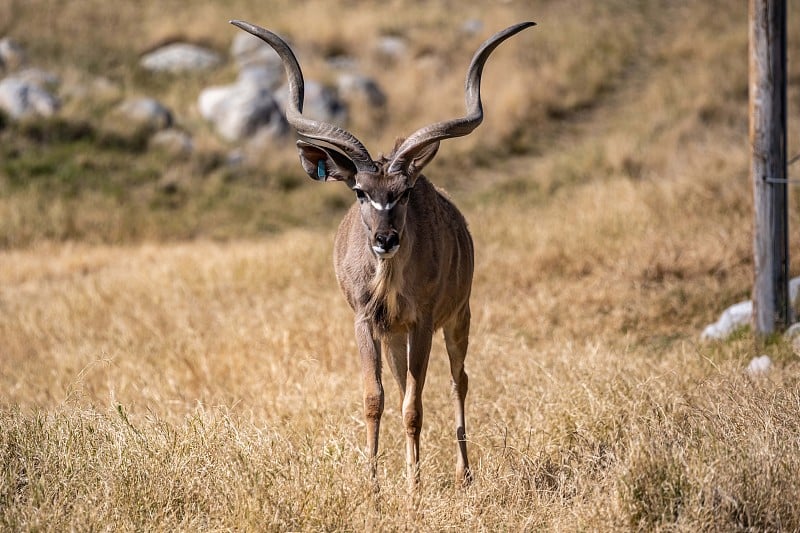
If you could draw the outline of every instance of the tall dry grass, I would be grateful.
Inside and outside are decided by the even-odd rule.
[[[510,47],[486,77],[486,95],[501,95],[472,139],[445,145],[428,175],[448,185],[470,222],[477,249],[471,344],[467,364],[470,380],[468,431],[477,483],[462,493],[452,487],[455,445],[443,342],[436,340],[425,395],[426,418],[422,439],[423,485],[417,513],[407,512],[399,402],[389,376],[381,443],[379,499],[374,501],[366,475],[357,359],[350,312],[337,290],[330,263],[333,228],[316,224],[258,238],[184,241],[126,238],[116,246],[35,238],[0,255],[0,526],[9,530],[512,530],[799,530],[800,365],[791,345],[779,338],[758,345],[747,330],[724,342],[700,343],[697,333],[727,305],[748,297],[751,280],[750,195],[747,176],[746,31],[743,12],[720,1],[697,4],[544,2],[533,5],[511,2],[483,11],[479,6],[456,4],[420,11],[410,2],[381,31],[408,31],[422,42],[454,6],[502,27],[505,16],[537,19],[540,48]],[[148,30],[139,39],[155,41],[184,26],[135,3],[120,3],[115,32]],[[293,6],[275,3],[274,16],[296,40],[313,33],[317,46],[350,46],[357,33],[300,29],[301,15],[328,5]],[[522,61],[537,81],[528,87],[500,81],[503,61]],[[480,144],[514,124],[520,147],[482,153]],[[768,352],[776,366],[765,376],[751,378],[744,370],[751,357]],[[232,17],[218,3],[202,3],[190,21]],[[353,24],[365,33],[375,13],[352,1]],[[102,9],[101,3],[85,2],[64,7],[63,19],[97,28],[68,10]],[[421,107],[418,115],[393,117],[394,126],[437,118]],[[213,40],[220,35],[198,23],[180,30]],[[241,2],[242,17],[266,23],[255,4]],[[60,20],[48,26],[57,41],[71,24]],[[791,74],[790,105],[798,104],[797,75]],[[463,42],[433,53],[460,55]],[[113,52],[127,45],[110,39],[101,42]],[[0,9],[26,10],[29,3],[11,2]],[[305,195],[329,194],[309,183]],[[148,22],[140,27],[121,23],[137,17]],[[166,2],[163,13],[174,13],[179,4]],[[479,155],[461,157],[471,145]],[[448,97],[431,108],[444,111]]]
[[[676,313],[678,303],[691,310],[723,285],[744,285],[745,267],[725,282],[708,275],[643,280],[653,258],[633,253],[624,266],[610,260],[586,268],[584,260],[552,244],[534,254],[536,234],[499,236],[495,226],[517,227],[534,218],[553,220],[545,209],[516,212],[470,213],[479,252],[472,341],[468,364],[472,385],[468,404],[470,443],[478,483],[461,494],[452,485],[454,445],[446,364],[441,341],[435,345],[425,398],[422,512],[411,518],[406,511],[399,402],[390,384],[383,434],[380,478],[383,486],[377,510],[366,477],[357,364],[350,314],[338,293],[329,267],[330,232],[301,231],[257,242],[147,245],[128,248],[52,247],[7,253],[2,257],[2,445],[4,461],[0,517],[7,528],[223,529],[328,530],[375,528],[561,529],[718,528],[792,529],[797,524],[798,362],[782,342],[766,347],[778,366],[769,376],[754,380],[742,372],[755,348],[748,334],[728,343],[699,345],[695,322],[710,310]],[[651,246],[652,229],[631,240],[637,247]],[[606,233],[604,223],[565,236]],[[546,257],[559,256],[559,269],[545,266]],[[585,215],[597,219],[607,209],[597,206]]]

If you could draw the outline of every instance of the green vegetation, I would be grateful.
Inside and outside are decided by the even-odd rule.
[[[300,189],[300,175],[275,168],[268,177],[252,166],[228,164],[222,152],[199,153],[187,159],[149,148],[146,135],[123,136],[105,131],[88,123],[55,119],[21,124],[8,124],[0,133],[0,211],[5,222],[0,230],[0,246],[7,248],[25,247],[42,240],[116,243],[184,239],[197,237],[226,238],[256,235],[302,225],[315,226],[333,224],[346,201],[344,191]]]

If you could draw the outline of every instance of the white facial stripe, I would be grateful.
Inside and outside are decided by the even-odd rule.
[[[383,211],[392,209],[397,203],[397,200],[390,202],[386,204],[381,204],[375,201],[368,197],[369,201],[373,208],[379,211]]]

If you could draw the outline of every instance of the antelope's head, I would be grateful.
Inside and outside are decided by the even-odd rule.
[[[286,110],[287,120],[305,140],[298,140],[297,145],[302,166],[311,178],[318,181],[342,181],[355,192],[360,206],[361,218],[372,250],[378,258],[389,259],[399,250],[404,234],[409,203],[416,182],[422,170],[435,156],[441,140],[469,134],[482,122],[483,114],[480,93],[481,74],[486,60],[498,45],[515,34],[535,24],[531,21],[517,24],[497,33],[483,43],[474,55],[466,76],[465,93],[467,113],[464,117],[435,123],[417,130],[398,145],[389,156],[374,160],[361,142],[352,134],[335,125],[314,120],[302,115],[304,92],[304,80],[297,59],[286,42],[275,34],[261,27],[242,21],[230,21],[236,26],[260,38],[272,47],[282,59],[289,83],[289,97]]]
[[[394,154],[374,160],[369,159],[371,166],[358,167],[354,161],[338,150],[299,140],[297,144],[302,165],[311,178],[321,181],[343,181],[355,192],[359,206],[361,220],[373,252],[379,259],[390,259],[398,251],[405,232],[407,213],[412,192],[424,166],[433,159],[438,149],[438,141],[421,147],[412,154],[407,161],[398,161],[392,169]]]

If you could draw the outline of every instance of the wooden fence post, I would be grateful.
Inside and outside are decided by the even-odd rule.
[[[786,142],[786,0],[749,0],[749,81],[751,164],[750,169],[754,194],[754,277],[753,298],[754,304],[753,321],[754,331],[759,335],[766,335],[787,327],[790,320],[790,306],[788,290],[789,273],[788,232],[788,212]]]

